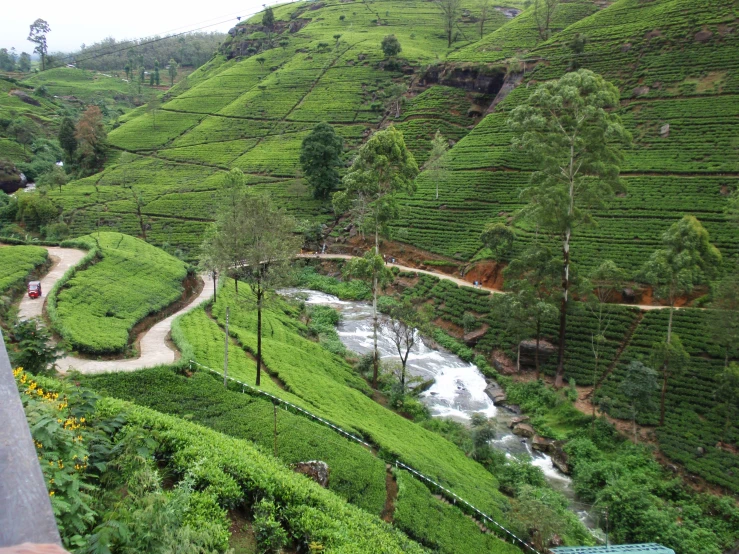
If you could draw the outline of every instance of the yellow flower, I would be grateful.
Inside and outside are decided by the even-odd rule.
[[[50,496],[54,496],[55,493],[53,490],[49,492],[49,496],[52,497]]]

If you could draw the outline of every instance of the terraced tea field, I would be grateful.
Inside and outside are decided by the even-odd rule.
[[[228,60],[220,54],[171,90],[172,97],[155,115],[139,109],[121,118],[123,124],[109,133],[110,144],[120,153],[102,174],[68,184],[63,192],[52,197],[67,215],[74,234],[90,232],[100,224],[110,230],[138,234],[132,204],[123,185],[135,187],[143,196],[150,240],[179,248],[192,259],[207,221],[214,219],[215,195],[227,170],[238,166],[248,175],[250,187],[271,192],[301,219],[330,222],[330,205],[315,202],[301,180],[298,158],[301,141],[319,121],[329,121],[345,140],[347,166],[353,150],[378,127],[387,123],[382,105],[388,86],[404,80],[402,71],[382,69],[381,38],[394,32],[403,46],[401,57],[415,67],[432,62],[446,49],[445,39],[439,30],[441,20],[436,8],[428,2],[387,0],[347,3],[334,0],[309,11],[306,5],[291,4],[275,8],[277,22],[307,22],[298,32],[280,35],[289,42],[254,56]],[[475,122],[466,115],[471,100],[457,89],[435,87],[411,99],[398,125],[406,131],[409,144],[422,162],[437,127],[447,138],[458,142]],[[453,50],[479,39],[475,15],[479,9],[473,0],[464,0],[465,14],[457,25],[459,36]],[[489,34],[509,20],[500,11],[492,10],[484,31]]]
[[[77,270],[58,283],[50,294],[47,310],[56,331],[76,350],[89,354],[120,353],[128,346],[130,332],[135,324],[151,313],[155,313],[180,298],[187,269],[183,262],[140,240],[123,234],[106,232],[85,237],[76,242],[90,250],[90,258],[78,266]]]

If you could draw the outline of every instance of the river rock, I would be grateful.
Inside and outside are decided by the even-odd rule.
[[[517,415],[521,415],[522,414],[522,410],[519,406],[515,404],[511,404],[503,403],[501,405],[508,409],[511,412]]]
[[[16,97],[23,102],[30,105],[37,106],[41,105],[39,101],[32,97],[24,91],[17,89],[13,89],[8,94]]]
[[[508,427],[511,428],[520,423],[524,423],[529,421],[530,420],[529,416],[518,416],[511,418],[511,419],[508,423]]]
[[[12,162],[0,159],[0,190],[8,194],[10,194],[25,186],[26,182],[25,176],[20,172]]]
[[[485,392],[491,399],[496,405],[500,404],[506,401],[507,397],[504,391],[497,382],[491,381],[485,389],[484,393]]]
[[[293,467],[293,470],[298,473],[305,475],[312,479],[324,488],[329,488],[330,468],[325,462],[313,460],[314,461],[300,462],[296,463]]]
[[[536,340],[525,340],[520,343],[520,364],[522,368],[529,369],[534,369],[536,365]],[[540,366],[557,350],[555,346],[546,340],[539,340],[539,362]]]
[[[469,332],[464,335],[463,340],[467,346],[475,346],[478,342],[486,333],[488,329],[488,325],[484,325],[479,329]]]
[[[524,437],[529,438],[535,436],[535,431],[533,427],[529,424],[525,423],[520,423],[515,425],[512,429],[512,431],[515,435]]]
[[[535,435],[532,439],[531,445],[533,449],[541,452],[550,453],[555,449],[555,440],[545,438],[538,435]]]
[[[556,452],[550,455],[554,466],[560,471],[566,475],[570,475],[570,469],[568,464],[567,455],[561,450],[557,450]]]

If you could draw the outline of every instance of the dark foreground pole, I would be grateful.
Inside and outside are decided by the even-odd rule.
[[[61,544],[60,537],[51,505],[49,496],[14,378],[2,335],[0,330],[0,547],[12,546],[27,542],[34,543]]]

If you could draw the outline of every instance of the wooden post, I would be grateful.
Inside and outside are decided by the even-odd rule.
[[[273,432],[274,438],[274,455],[276,458],[278,454],[277,445],[277,403],[273,401],[274,417],[274,434]]]
[[[229,323],[229,308],[227,305],[226,310],[225,337],[224,342],[225,346],[224,347],[224,388],[227,388],[227,377],[228,357],[229,335],[228,331]]]

